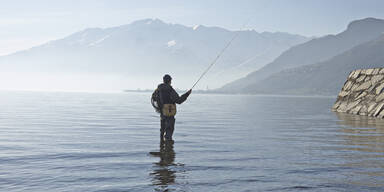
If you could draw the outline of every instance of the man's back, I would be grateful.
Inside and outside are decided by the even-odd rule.
[[[175,91],[171,85],[164,83],[158,85],[158,89],[160,98],[160,102],[163,104],[180,104],[184,102],[186,100],[190,93],[189,91],[181,96]]]

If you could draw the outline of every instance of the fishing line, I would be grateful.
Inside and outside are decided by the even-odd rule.
[[[244,27],[248,24],[251,19],[250,17],[244,24],[240,30],[236,31],[236,32],[230,40],[230,42],[229,40],[223,49],[222,49],[216,57],[211,63],[206,70],[202,73],[198,79],[193,85],[191,89],[193,89],[204,76],[217,61],[225,51],[238,36]]]

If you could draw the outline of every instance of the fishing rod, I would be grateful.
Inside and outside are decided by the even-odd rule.
[[[248,24],[251,18],[249,18],[246,23],[244,23],[243,27],[238,31],[236,31],[236,32],[230,40],[230,42],[229,40],[223,49],[222,49],[216,57],[211,63],[206,70],[202,73],[198,79],[193,85],[191,89],[192,90],[205,75],[210,69],[217,61],[226,50],[238,36],[243,28]]]

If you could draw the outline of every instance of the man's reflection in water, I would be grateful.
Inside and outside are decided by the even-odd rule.
[[[173,149],[173,142],[171,141],[163,141],[165,142],[160,142],[160,151],[158,152],[150,152],[151,155],[156,157],[160,157],[160,161],[156,163],[153,164],[155,164],[153,172],[150,174],[154,177],[153,178],[152,182],[154,186],[161,186],[162,190],[168,191],[168,185],[176,183],[175,182],[176,174],[175,176],[176,171],[171,170],[169,166],[174,166],[175,155],[175,151]]]

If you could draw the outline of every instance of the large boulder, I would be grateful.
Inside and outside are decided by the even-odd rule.
[[[355,114],[360,115],[364,115],[382,118],[384,117],[384,93],[381,92],[384,90],[384,68],[373,68],[371,69],[363,69],[352,71],[349,75],[347,80],[344,85],[342,89],[339,93],[336,101],[332,108],[333,111],[340,112]]]

